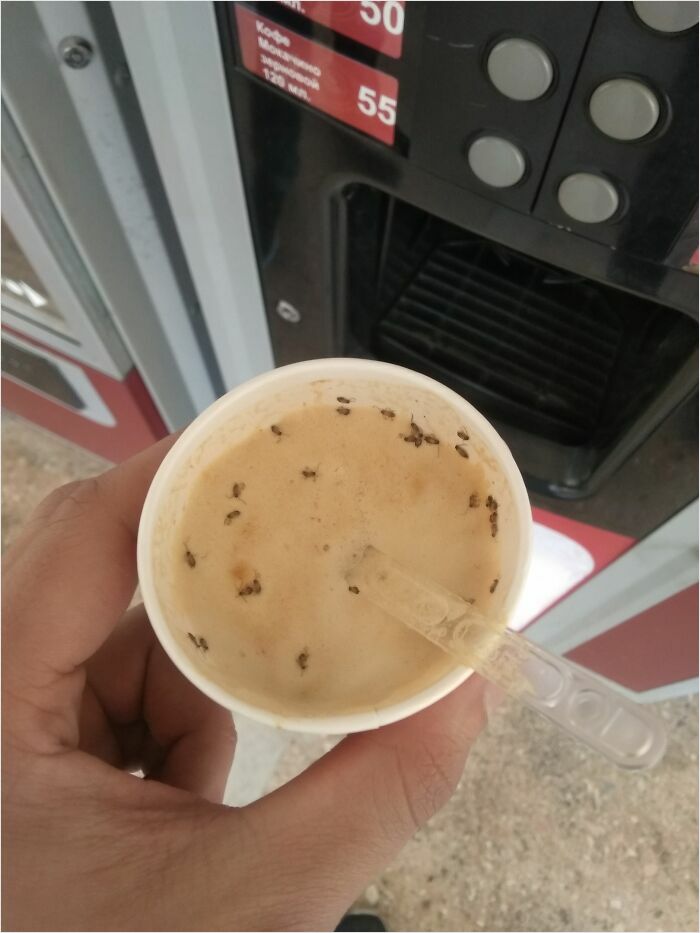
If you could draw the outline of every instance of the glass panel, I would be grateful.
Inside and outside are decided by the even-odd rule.
[[[1,272],[2,294],[12,299],[11,307],[21,303],[29,310],[49,316],[57,321],[63,321],[64,317],[58,310],[44,285],[26,257],[6,223],[2,220],[2,268]]]
[[[79,410],[85,408],[85,404],[56,364],[42,356],[36,355],[9,342],[2,341],[2,372],[27,385],[34,388],[72,408]]]

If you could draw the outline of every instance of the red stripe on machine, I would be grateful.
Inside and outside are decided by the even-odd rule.
[[[399,82],[393,77],[332,51],[236,4],[235,12],[243,67],[284,93],[389,145],[394,141]]]
[[[393,58],[401,57],[405,14],[405,3],[400,0],[341,0],[330,2],[311,2],[311,0],[278,0],[282,5],[312,20],[328,27],[339,33]]]
[[[567,655],[573,661],[634,691],[641,692],[669,684],[692,679],[698,675],[698,584],[677,593],[570,651]]]

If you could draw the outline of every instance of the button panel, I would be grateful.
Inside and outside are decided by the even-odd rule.
[[[471,2],[420,4],[425,14],[420,30],[422,36],[420,73],[416,76],[416,92],[411,126],[410,161],[416,167],[489,200],[526,213],[532,209],[598,9],[598,3],[582,2],[567,5],[566,15],[553,15],[549,4]],[[496,171],[509,182],[497,184],[485,180],[490,166],[479,167],[480,146],[472,155],[475,166],[470,166],[469,149],[482,136],[514,141],[517,155],[507,145],[498,147]]]
[[[600,243],[617,247],[617,258],[631,254],[653,262],[664,262],[697,200],[697,30],[670,36],[644,27],[631,3],[602,3],[591,35],[533,212],[540,220],[566,227]],[[569,177],[583,174],[601,178],[587,208],[581,204],[581,185],[574,185],[573,202],[570,185],[561,186]]]
[[[660,6],[638,3],[568,4],[566,16],[552,15],[550,4],[478,3],[464,4],[426,4],[421,31],[423,64],[417,81],[409,157],[415,167],[497,203],[646,260],[663,262],[696,203],[697,99],[697,37],[688,6],[667,2]]]
[[[491,51],[487,60],[487,73],[494,87],[509,99],[520,101],[531,101],[542,97],[549,89],[553,81],[554,71],[551,59],[542,47],[527,39],[512,37],[498,42]]]
[[[627,78],[617,78],[605,82],[597,87],[592,96],[589,105],[589,111],[592,121],[601,131],[611,138],[623,141],[630,141],[640,139],[648,135],[654,128],[658,122],[660,111],[659,101],[653,91],[640,81]]]

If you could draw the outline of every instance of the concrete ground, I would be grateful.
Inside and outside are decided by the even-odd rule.
[[[449,805],[426,826],[368,889],[359,905],[379,911],[389,929],[426,931],[479,930],[507,931],[698,930],[698,792],[697,697],[657,704],[670,729],[669,749],[663,762],[651,774],[624,774],[578,746],[536,716],[508,701],[499,709],[475,747],[458,790]],[[3,417],[3,549],[8,545],[33,506],[58,484],[102,471],[104,462],[9,415]],[[331,739],[282,733],[241,720],[239,747],[227,794],[228,803],[243,804],[296,775],[332,745]]]

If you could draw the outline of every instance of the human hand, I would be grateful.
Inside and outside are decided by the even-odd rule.
[[[61,487],[40,505],[4,562],[3,717],[3,927],[18,930],[331,930],[353,899],[450,795],[460,777],[469,747],[484,723],[481,681],[476,677],[427,710],[397,724],[347,738],[297,779],[250,806],[238,810],[220,805],[234,751],[235,735],[230,714],[205,697],[178,672],[157,642],[142,607],[126,612],[136,585],[135,545],[139,517],[150,479],[174,439],[169,438],[97,479]],[[141,767],[148,776],[143,780],[128,772]]]

